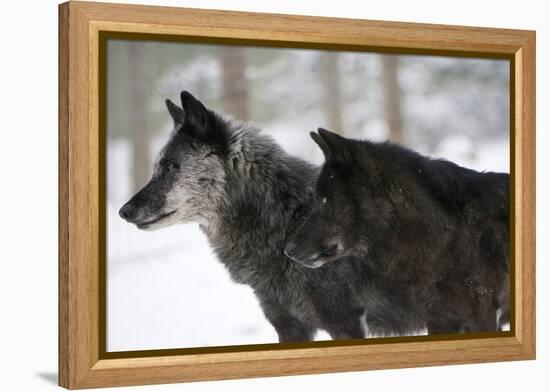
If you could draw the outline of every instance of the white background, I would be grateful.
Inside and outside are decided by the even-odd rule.
[[[10,390],[38,390],[55,388],[57,366],[57,1],[39,1],[2,2],[0,95],[1,99],[0,123],[1,211],[2,218],[1,260],[3,267],[0,286],[2,313],[0,332],[2,342],[0,388]],[[548,380],[550,346],[544,325],[548,322],[550,308],[547,303],[549,271],[546,260],[549,253],[547,224],[549,191],[548,176],[542,174],[549,162],[549,154],[543,150],[549,146],[548,123],[549,86],[548,29],[546,2],[525,0],[520,2],[465,0],[449,2],[435,1],[401,1],[363,2],[351,0],[327,1],[253,0],[153,1],[141,2],[137,3],[298,14],[530,29],[537,30],[538,68],[537,161],[538,170],[537,257],[538,286],[537,291],[538,360],[534,362],[520,362],[293,377],[202,383],[149,387],[139,389],[206,390],[221,389],[238,390],[295,388],[300,387],[392,389],[424,390],[529,389],[542,389]]]

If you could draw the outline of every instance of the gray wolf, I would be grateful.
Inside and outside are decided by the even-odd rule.
[[[250,285],[259,301],[265,316],[275,329],[281,342],[310,341],[318,329],[324,329],[335,339],[360,338],[365,337],[362,263],[358,260],[347,260],[316,269],[310,269],[289,259],[283,252],[285,245],[306,216],[313,201],[314,187],[319,168],[287,154],[271,139],[252,126],[228,120],[205,106],[185,90],[181,95],[181,108],[169,100],[165,103],[174,122],[174,130],[155,162],[153,174],[148,184],[120,208],[119,215],[142,230],[152,230],[180,223],[197,223],[206,236],[217,257],[226,267],[235,282]]]

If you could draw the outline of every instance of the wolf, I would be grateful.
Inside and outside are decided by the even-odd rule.
[[[369,326],[385,323],[385,330],[392,329],[397,333],[425,327],[429,334],[467,332],[486,332],[499,330],[508,322],[509,256],[509,175],[504,173],[480,172],[461,167],[449,161],[429,158],[395,144],[352,140],[321,128],[310,135],[324,153],[325,162],[318,178],[313,206],[305,221],[285,247],[285,253],[296,262],[305,266],[323,269],[350,257],[362,259],[366,291],[366,322]]]
[[[153,230],[179,223],[196,223],[205,234],[218,259],[225,265],[233,281],[250,286],[258,300],[265,316],[275,329],[280,342],[299,342],[312,340],[317,330],[326,330],[333,339],[363,338],[365,334],[364,314],[365,310],[361,287],[361,263],[357,260],[346,260],[317,269],[310,269],[289,259],[282,251],[294,232],[303,221],[313,203],[314,187],[319,168],[286,153],[270,138],[253,126],[229,119],[207,108],[186,90],[181,95],[181,108],[168,99],[166,105],[174,123],[174,128],[167,142],[158,155],[150,181],[118,210],[120,217],[144,230]]]

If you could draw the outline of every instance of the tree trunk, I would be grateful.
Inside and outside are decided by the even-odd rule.
[[[240,120],[245,121],[249,120],[248,103],[248,87],[245,73],[246,63],[244,50],[238,47],[226,46],[221,49],[220,58],[220,62],[222,78],[222,104],[225,112]]]
[[[337,133],[344,134],[342,115],[342,104],[340,80],[340,73],[339,54],[332,52],[322,54],[323,71],[322,75],[324,78],[324,93],[323,100],[328,129]]]
[[[142,188],[148,181],[152,172],[152,163],[150,147],[152,130],[149,106],[152,82],[153,69],[152,68],[154,64],[151,44],[142,42],[134,42],[129,45],[129,56],[130,64],[129,71],[131,75],[130,79],[129,104],[131,119],[131,127],[129,133],[132,157],[132,184],[134,192]]]
[[[382,58],[384,94],[384,103],[386,119],[389,131],[389,140],[395,142],[404,142],[402,116],[400,103],[400,92],[398,78],[398,69],[399,65],[397,56],[393,55],[384,55]]]

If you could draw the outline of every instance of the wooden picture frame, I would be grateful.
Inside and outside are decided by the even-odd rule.
[[[319,373],[531,359],[535,359],[535,32],[531,31],[266,14],[70,1],[59,6],[59,384],[69,389]],[[331,341],[285,345],[273,344],[248,346],[141,352],[129,356],[105,353],[104,305],[105,301],[103,250],[105,244],[104,219],[105,138],[103,125],[105,113],[101,97],[104,92],[101,70],[105,38],[113,34],[124,37],[137,34],[150,39],[252,44],[269,46],[298,47],[508,59],[510,63],[511,180],[511,307],[513,311],[511,330],[500,335],[432,336],[385,338],[361,341]]]

